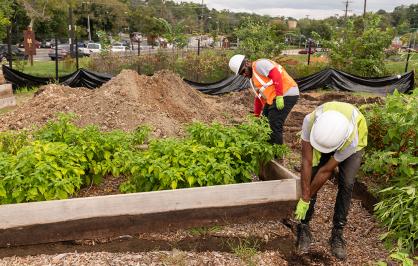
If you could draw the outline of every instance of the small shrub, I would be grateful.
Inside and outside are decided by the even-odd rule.
[[[395,91],[394,95],[388,96],[384,106],[375,105],[365,113],[369,127],[369,144],[362,170],[380,183],[384,188],[378,194],[380,202],[375,207],[375,214],[382,224],[386,226],[389,231],[381,237],[389,248],[395,246],[398,251],[409,253],[413,253],[418,247],[418,202],[417,198],[418,184],[418,112],[418,88],[410,95],[404,95]]]

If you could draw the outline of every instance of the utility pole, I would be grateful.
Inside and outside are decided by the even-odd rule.
[[[73,55],[74,49],[74,33],[73,16],[73,11],[72,4],[70,4],[69,7],[69,37],[70,51],[70,55]]]
[[[366,10],[367,0],[364,0],[364,7],[363,18],[365,18],[366,14]]]
[[[12,48],[11,50],[12,44],[11,38],[12,34],[12,27],[13,23],[11,23],[7,28],[7,41],[8,39],[7,49],[8,51],[7,56],[8,54],[7,59],[9,62],[9,66],[12,70],[13,66],[13,62],[12,64],[13,59],[12,54]]]
[[[204,8],[204,0],[202,0],[201,4],[201,8],[200,23],[201,31],[200,38],[198,40],[198,55],[200,55],[200,46],[202,45],[204,30],[203,18]]]
[[[88,13],[87,18],[87,25],[88,29],[86,30],[88,30],[88,34],[89,42],[91,42],[91,37],[90,22],[90,18]]]
[[[343,2],[345,5],[345,9],[343,10],[345,13],[345,19],[347,19],[348,13],[350,11],[352,11],[348,9],[349,3],[351,3],[351,1],[347,0]]]

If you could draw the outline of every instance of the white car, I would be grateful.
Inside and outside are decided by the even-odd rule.
[[[112,52],[125,52],[130,50],[129,47],[123,45],[119,45],[119,44],[117,45],[113,45],[111,49]]]
[[[100,43],[88,43],[86,47],[84,48],[80,48],[79,51],[85,56],[89,56],[94,53],[98,53],[101,52],[102,48]]]

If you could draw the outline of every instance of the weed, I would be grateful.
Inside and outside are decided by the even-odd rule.
[[[248,265],[256,265],[254,258],[258,251],[260,246],[258,240],[246,239],[239,239],[239,242],[237,243],[231,241],[227,241],[227,243],[229,247],[235,255],[241,259],[242,261]]]
[[[202,236],[206,236],[211,234],[212,233],[218,232],[221,231],[222,227],[220,226],[213,226],[211,227],[197,227],[189,229],[188,232],[193,236],[198,236],[198,237]]]

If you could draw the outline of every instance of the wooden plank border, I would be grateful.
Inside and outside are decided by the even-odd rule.
[[[172,228],[209,225],[230,221],[252,220],[263,217],[285,217],[294,207],[294,203],[300,198],[300,183],[298,177],[280,180],[182,189],[139,193],[125,194],[40,202],[4,205],[0,205],[0,247],[43,243],[90,238],[108,237],[123,234],[166,230]]]

